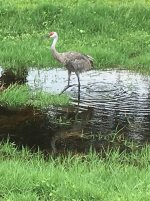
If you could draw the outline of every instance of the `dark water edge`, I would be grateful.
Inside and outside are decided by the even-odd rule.
[[[19,111],[13,111],[0,107],[0,139],[4,139],[7,135],[18,144],[23,144],[31,146],[29,147],[39,146],[44,149],[50,147],[51,140],[55,137],[58,139],[56,143],[57,149],[61,151],[67,149],[84,151],[89,149],[92,144],[98,151],[102,145],[110,144],[105,138],[111,134],[114,135],[121,135],[127,139],[132,139],[139,142],[149,142],[150,138],[150,77],[124,70],[114,70],[98,71],[94,70],[80,74],[81,84],[81,100],[78,108],[77,99],[78,95],[76,75],[72,74],[70,83],[74,85],[65,92],[71,97],[73,105],[69,108],[53,107],[49,107],[42,111],[36,110],[32,108],[25,108]],[[6,87],[11,83],[15,83],[18,82],[19,84],[26,83],[33,89],[41,89],[44,91],[58,93],[67,85],[67,71],[64,69],[56,69],[44,70],[30,69],[29,72],[25,71],[17,77],[13,77],[10,72],[2,71],[0,69],[0,84],[5,83]]]

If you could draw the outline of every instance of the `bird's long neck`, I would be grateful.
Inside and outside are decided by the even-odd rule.
[[[52,44],[50,49],[51,49],[52,54],[54,58],[58,60],[59,62],[63,62],[61,60],[61,55],[60,54],[56,49],[56,44],[58,40],[58,36],[56,37],[55,37]]]

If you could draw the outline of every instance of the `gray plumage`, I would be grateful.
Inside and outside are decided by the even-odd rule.
[[[77,72],[81,73],[85,71],[87,71],[91,69],[93,65],[93,60],[89,56],[80,54],[81,53],[73,52],[68,52],[66,53],[62,53],[62,54],[65,59],[64,66],[65,64],[65,66],[68,70],[69,71],[73,72]]]
[[[57,52],[56,47],[55,47],[58,40],[58,34],[55,32],[51,32],[50,35],[51,38],[53,38],[53,42],[51,46],[51,50],[53,57],[61,63],[67,68],[68,72],[68,85],[62,92],[62,93],[68,88],[69,88],[71,72],[75,72],[76,76],[77,74],[78,82],[78,95],[80,92],[80,84],[79,73],[81,73],[88,70],[92,69],[93,65],[93,58],[91,56],[82,54],[77,52],[69,52],[61,53]],[[79,99],[79,94],[78,97]]]

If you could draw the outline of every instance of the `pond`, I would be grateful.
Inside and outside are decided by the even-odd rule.
[[[142,75],[141,74],[124,70],[118,70],[96,71],[97,70],[83,73],[80,75],[81,85],[81,92],[80,109],[84,108],[84,110],[87,108],[91,108],[92,112],[91,120],[89,121],[88,128],[90,133],[99,133],[103,134],[118,130],[126,130],[126,134],[135,139],[144,140],[148,140],[150,136],[150,77]],[[29,71],[27,79],[28,84],[33,88],[39,88],[46,91],[58,93],[66,86],[67,82],[67,71],[62,69],[44,70],[37,70],[33,69]],[[77,97],[78,93],[77,82],[76,76],[73,74],[71,78],[71,84],[77,84],[65,92],[71,95],[74,104],[78,103],[77,102]]]
[[[69,133],[72,137],[80,134],[84,134],[84,136],[105,136],[112,133],[122,133],[127,137],[141,142],[150,140],[150,77],[133,72],[125,70],[93,70],[80,74],[81,88],[81,95],[79,106],[77,101],[78,94],[77,79],[74,73],[71,76],[71,83],[73,86],[69,88],[66,92],[71,98],[73,106],[69,108],[56,108],[58,109],[47,108],[44,114],[40,115],[41,119],[37,116],[38,122],[36,125],[36,130],[33,125],[32,128],[24,131],[30,130],[28,137],[29,142],[32,135],[39,132],[46,133],[47,137],[49,132],[54,133]],[[41,89],[48,92],[60,93],[67,84],[67,71],[64,69],[53,69],[45,70],[30,69],[25,75],[24,81],[33,89]],[[75,117],[74,111],[78,110],[79,116],[78,123],[73,122],[69,127],[62,128],[49,130],[49,121],[43,121],[43,115],[45,119],[53,114],[55,117],[59,112],[59,117],[67,114]],[[17,126],[17,130],[23,133],[24,126]],[[5,133],[3,127],[1,122],[0,125],[0,132]],[[1,113],[0,118],[2,123],[2,118],[4,118],[4,114]],[[34,116],[30,114],[31,110],[27,116]],[[10,130],[6,131],[11,134]],[[41,140],[40,136],[37,141]],[[4,72],[0,71],[1,75]],[[28,119],[28,118],[25,118],[25,122]],[[13,136],[15,132],[13,129]],[[57,134],[51,134],[52,136]],[[33,119],[31,125],[33,124]]]

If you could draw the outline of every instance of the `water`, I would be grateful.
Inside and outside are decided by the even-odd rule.
[[[87,127],[90,132],[95,133],[100,133],[105,134],[113,131],[124,130],[126,134],[135,139],[144,140],[149,140],[150,134],[150,77],[142,75],[138,73],[132,72],[125,70],[117,70],[97,71],[96,70],[82,73],[80,77],[81,81],[81,95],[80,108],[84,107],[84,109],[89,107],[93,109],[91,120]],[[63,69],[44,70],[40,70],[30,69],[27,79],[28,84],[33,88],[37,88],[49,92],[59,93],[67,84],[67,71]],[[78,95],[77,80],[77,79],[74,73],[71,78],[71,84],[77,84],[66,91],[73,99],[74,105],[77,100],[77,93]]]
[[[150,77],[142,75],[138,73],[132,72],[125,70],[112,70],[100,71],[94,70],[80,74],[81,86],[81,98],[79,106],[80,118],[81,124],[77,123],[73,123],[71,127],[63,130],[59,129],[59,133],[67,131],[74,134],[77,131],[81,131],[87,135],[96,135],[94,134],[106,135],[115,132],[119,132],[130,138],[140,141],[149,141],[150,139]],[[23,79],[33,89],[41,89],[47,92],[60,93],[67,84],[67,70],[63,69],[57,69],[43,70],[31,69],[24,75],[27,76]],[[72,74],[71,79],[71,84],[74,84],[64,93],[68,93],[72,100],[74,106],[70,109],[63,109],[59,108],[58,113],[63,116],[65,114],[74,115],[73,110],[78,107],[77,104],[78,91],[76,74]],[[28,138],[31,138],[32,133],[38,132],[40,127],[40,134],[37,136],[43,135],[47,136],[55,131],[48,128],[49,123],[47,120],[43,122],[43,117],[39,120],[38,116],[38,127],[36,124],[36,129],[33,129],[34,116],[30,124],[32,128]],[[18,126],[20,134],[24,128],[26,133],[29,129],[28,126]],[[52,109],[47,109],[47,115],[52,114]],[[0,115],[0,119],[4,119],[4,115]],[[2,125],[0,125],[0,132],[5,130],[2,130]],[[31,120],[25,117],[27,122]],[[7,132],[11,133],[8,128]],[[9,122],[9,118],[5,121]],[[1,74],[4,73],[0,71]]]

